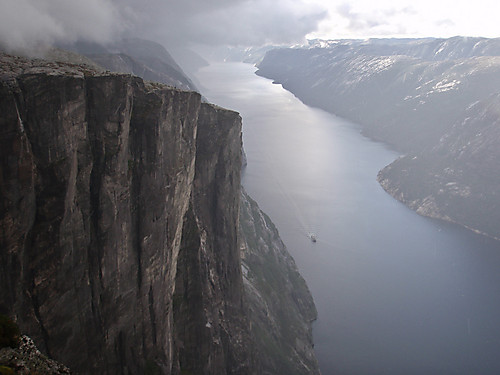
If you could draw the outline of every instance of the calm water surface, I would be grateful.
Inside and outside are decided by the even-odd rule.
[[[279,85],[255,75],[253,66],[237,63],[219,63],[202,69],[197,75],[202,91],[210,101],[242,113],[244,142],[248,163],[243,179],[244,186],[276,224],[283,239],[309,285],[318,309],[319,317],[314,326],[315,348],[323,374],[500,374],[500,244],[457,227],[421,217],[386,194],[376,181],[377,171],[399,156],[386,146],[361,136],[356,125],[319,110],[306,106]],[[317,234],[318,242],[313,244],[307,236],[311,231]]]

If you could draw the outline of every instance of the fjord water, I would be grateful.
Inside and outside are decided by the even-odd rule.
[[[399,156],[386,146],[363,137],[356,125],[319,110],[306,106],[279,85],[255,75],[255,67],[240,63],[217,63],[202,69],[196,75],[204,95],[213,103],[239,111],[243,118],[243,137],[248,163],[243,175],[243,186],[276,224],[282,237],[310,288],[320,316],[314,324],[315,348],[322,374],[500,374],[500,243],[455,226],[421,217],[386,194],[376,181],[377,171]],[[316,234],[317,242],[313,243],[308,236],[311,232]]]

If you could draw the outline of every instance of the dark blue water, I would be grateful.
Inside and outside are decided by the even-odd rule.
[[[244,186],[276,224],[283,239],[309,285],[318,308],[319,318],[314,327],[315,348],[323,375],[339,374],[500,374],[500,243],[474,234],[458,227],[419,216],[386,194],[376,181],[377,171],[399,156],[385,146],[360,136],[358,126],[319,110],[306,106],[279,85],[255,75],[253,66],[238,63],[212,64],[197,74],[203,92],[210,101],[242,113],[244,142],[248,163],[243,179]],[[307,235],[313,231],[317,236],[318,242],[313,244]]]

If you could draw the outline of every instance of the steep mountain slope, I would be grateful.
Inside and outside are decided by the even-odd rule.
[[[495,185],[488,185],[500,175],[499,168],[486,161],[497,155],[492,150],[496,148],[500,132],[492,99],[500,89],[500,56],[487,56],[499,52],[497,39],[467,38],[453,38],[445,40],[391,40],[314,42],[312,48],[275,50],[268,52],[259,67],[259,74],[276,80],[306,103],[322,108],[361,124],[365,134],[375,139],[390,143],[397,149],[408,155],[380,174],[379,178],[386,190],[422,214],[455,222],[494,237],[500,238],[499,216],[500,201],[496,198]],[[484,126],[489,129],[489,142],[479,142]],[[458,144],[472,146],[458,158]]]
[[[152,41],[135,38],[130,38],[108,45],[102,45],[80,42],[70,45],[64,45],[62,47],[86,56],[99,65],[111,71],[121,73],[127,73],[139,76],[146,80],[167,84],[181,89],[190,90],[196,90],[195,86],[168,52],[162,45]]]
[[[463,120],[456,121],[452,127],[439,141],[415,156],[407,156],[400,158],[380,172],[378,178],[382,186],[391,194],[421,214],[458,223],[472,229],[498,237],[500,217],[498,210],[500,195],[500,176],[498,164],[500,157],[500,94],[493,94],[489,97],[467,108]]]
[[[318,364],[313,349],[311,327],[310,322],[316,319],[316,309],[306,284],[282,241],[274,224],[259,208],[257,204],[246,193],[242,192],[240,211],[240,223],[242,263],[245,289],[249,306],[249,315],[252,335],[256,343],[257,372],[262,375],[277,374],[319,374]]]

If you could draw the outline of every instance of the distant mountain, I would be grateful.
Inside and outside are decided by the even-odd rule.
[[[458,223],[477,231],[499,237],[500,171],[498,163],[500,159],[500,94],[496,93],[483,100],[477,102],[466,109],[461,119],[456,121],[439,140],[424,148],[421,152],[400,158],[380,172],[378,178],[382,186],[391,194],[421,214]]]
[[[169,47],[169,50],[174,58],[186,73],[190,74],[195,72],[204,67],[208,66],[209,62],[207,61],[201,56],[199,54],[188,48],[178,47],[174,47],[173,49]],[[192,79],[192,76],[189,77]]]
[[[378,39],[363,41],[311,41],[309,46],[302,48],[277,49],[268,52],[260,64],[258,74],[276,80],[307,104],[319,107],[361,124],[366,135],[391,144],[406,155],[381,172],[379,178],[383,187],[394,196],[422,214],[454,222],[500,239],[500,201],[497,195],[500,177],[500,169],[495,162],[500,146],[500,117],[498,95],[500,91],[500,39],[454,37],[449,39]]]
[[[71,45],[60,46],[86,56],[99,65],[110,71],[136,75],[146,80],[162,83],[182,89],[196,91],[196,87],[166,49],[161,44],[147,40],[135,38],[131,38],[107,45],[103,45],[92,43],[79,42]]]
[[[261,62],[267,52],[274,49],[279,48],[278,46],[266,45],[267,46],[253,47],[226,46],[216,47],[202,48],[201,52],[211,61],[224,61],[243,62],[253,64],[257,64]]]
[[[496,39],[492,39],[477,37],[460,37],[444,38],[424,38],[410,39],[388,38],[361,40],[323,40],[317,39],[308,41],[308,48],[324,48],[333,49],[337,48],[342,49],[348,48],[353,53],[379,56],[402,55],[419,58],[425,60],[438,61],[483,56],[500,56],[500,38]]]

